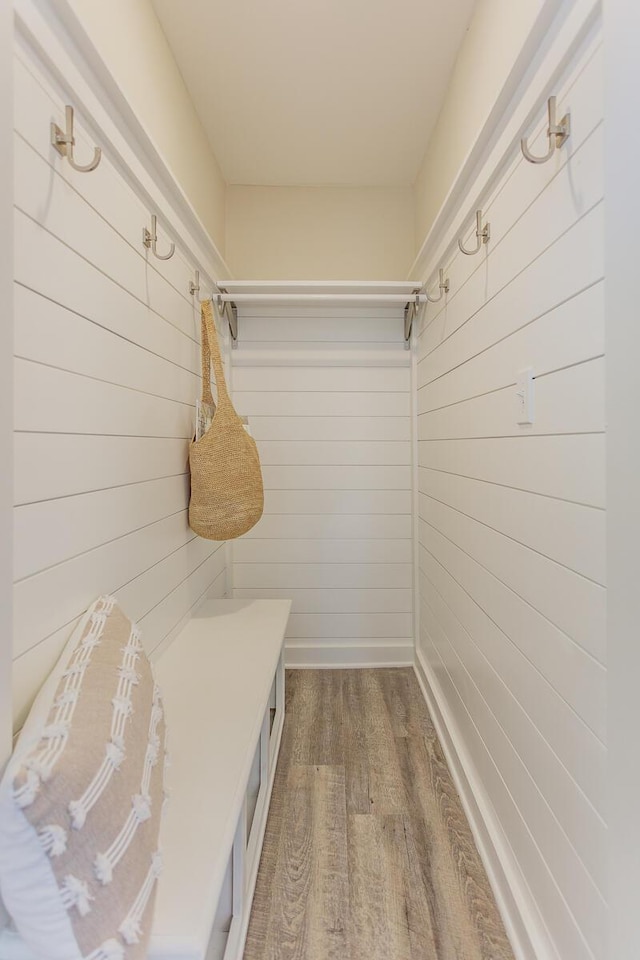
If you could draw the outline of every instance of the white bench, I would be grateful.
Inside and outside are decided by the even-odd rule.
[[[154,665],[165,703],[169,741],[170,765],[168,771],[169,803],[162,823],[160,841],[165,865],[158,887],[148,960],[241,960],[246,934],[284,719],[284,674],[282,648],[291,603],[287,600],[207,600]],[[16,934],[0,933],[0,960],[33,960],[33,956]]]
[[[156,664],[156,675],[165,700],[171,763],[168,771],[170,800],[161,829],[164,868],[159,885],[148,960],[240,960],[243,950],[284,717],[284,676],[282,648],[291,603],[287,600],[207,601]]]

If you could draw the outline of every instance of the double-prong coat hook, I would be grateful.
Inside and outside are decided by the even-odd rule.
[[[541,157],[534,155],[530,152],[526,138],[521,138],[521,150],[526,160],[531,163],[538,164],[547,162],[553,155],[556,149],[561,147],[570,135],[571,129],[570,114],[569,110],[558,123],[556,116],[557,106],[557,101],[555,96],[551,96],[548,100],[548,118],[549,122],[547,133],[549,144],[547,153]]]
[[[151,218],[151,231],[145,227],[143,230],[143,245],[151,250],[156,258],[162,260],[167,260],[171,258],[175,251],[175,244],[171,241],[169,252],[163,255],[157,252],[157,217],[154,213]]]
[[[439,270],[439,284],[438,282],[439,295],[435,297],[430,296],[426,287],[424,292],[427,302],[436,303],[443,299],[444,294],[448,293],[450,288],[449,278],[444,279],[444,271],[441,267]]]
[[[488,222],[482,227],[482,209],[476,210],[476,246],[472,249],[465,248],[461,239],[458,239],[458,245],[461,252],[468,256],[472,256],[476,254],[480,251],[482,245],[488,243],[490,238],[490,225]]]
[[[102,154],[100,147],[95,147],[93,159],[87,164],[79,164],[75,161],[74,152],[75,143],[74,132],[74,111],[72,106],[66,105],[65,110],[66,131],[63,131],[53,120],[50,127],[51,135],[51,143],[61,156],[66,157],[71,167],[79,172],[89,172],[95,169],[100,162]]]
[[[199,293],[200,289],[200,277],[199,270],[195,270],[195,281],[190,281],[189,286],[189,292],[191,296],[195,296]]]

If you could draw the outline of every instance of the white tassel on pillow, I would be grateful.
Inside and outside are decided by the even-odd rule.
[[[119,932],[122,936],[128,945],[139,943],[142,932],[142,928],[138,920],[134,917],[128,917],[121,925],[119,928]]]
[[[106,755],[108,760],[115,770],[119,769],[125,757],[125,752],[122,746],[112,741],[107,744],[106,749]]]
[[[111,938],[103,943],[96,951],[92,952],[85,960],[124,960],[125,956],[125,948],[117,939]]]
[[[132,799],[132,804],[136,820],[140,823],[149,819],[151,815],[150,797],[137,794]]]
[[[27,771],[25,782],[18,789],[14,790],[13,797],[18,807],[22,809],[33,803],[40,789],[41,783],[39,776],[33,769]]]
[[[85,672],[88,665],[88,661],[83,661],[76,663],[72,664],[63,674],[63,678],[67,679],[73,677],[77,677],[81,675]]]
[[[134,667],[125,666],[118,668],[118,674],[119,678],[124,680],[133,685],[138,685],[140,680],[139,674],[135,671]]]
[[[54,704],[55,707],[63,707],[70,704],[75,704],[78,698],[79,690],[74,688],[69,688],[62,693],[56,700]]]
[[[124,960],[125,954],[124,948],[116,939],[110,939],[103,944],[102,948],[104,960]]]
[[[71,818],[73,829],[78,830],[82,829],[86,821],[87,811],[85,805],[80,801],[71,801],[68,805],[68,811]]]
[[[127,698],[117,696],[111,700],[116,711],[120,712],[125,718],[129,718],[133,711],[131,700]]]
[[[29,770],[34,772],[43,783],[47,781],[51,775],[51,767],[43,758],[36,756],[28,759],[25,763],[25,767]]]
[[[67,875],[61,888],[62,899],[65,907],[69,910],[74,907],[82,917],[86,916],[91,910],[90,902],[94,899],[90,893],[87,884],[76,877],[72,875]]]
[[[99,853],[94,860],[94,873],[98,881],[103,885],[111,883],[113,876],[112,864],[108,856],[102,853]]]
[[[48,725],[42,731],[41,735],[43,739],[51,739],[64,738],[68,737],[69,731],[69,724],[65,722],[61,722]]]
[[[157,764],[159,757],[160,750],[159,743],[154,742],[150,742],[147,747],[147,750],[145,762],[151,767],[153,767]]]
[[[37,833],[43,848],[50,857],[56,857],[61,855],[67,850],[67,832],[59,825],[52,824],[45,827]]]

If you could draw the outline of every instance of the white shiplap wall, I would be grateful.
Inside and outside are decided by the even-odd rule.
[[[459,755],[467,758],[467,776],[501,834],[514,891],[521,890],[540,960],[601,960],[606,956],[605,695],[605,446],[603,266],[603,142],[602,67],[597,26],[551,92],[559,94],[559,117],[567,106],[572,112],[572,137],[549,163],[534,167],[518,151],[482,205],[491,226],[491,243],[475,258],[455,253],[447,264],[452,289],[445,303],[428,307],[418,339],[419,537],[420,667]],[[535,422],[530,427],[517,425],[516,372],[530,366],[534,368]],[[545,153],[542,110],[533,144],[534,152]]]
[[[188,290],[195,263],[184,241],[169,261],[156,260],[142,245],[142,230],[156,210],[134,175],[107,146],[97,170],[78,174],[50,147],[49,121],[64,122],[64,102],[73,102],[73,90],[61,90],[19,37],[15,71],[15,488],[13,703],[15,724],[20,723],[36,690],[55,661],[78,616],[99,593],[114,592],[128,613],[140,623],[148,651],[155,651],[205,596],[222,597],[226,590],[225,546],[196,538],[187,525],[188,488],[187,455],[199,385],[199,312]],[[97,136],[86,131],[81,110],[75,115],[78,161],[90,156]],[[159,248],[164,251],[169,238],[161,226]]]
[[[410,400],[410,353],[404,349],[402,308],[291,306],[241,307],[239,321],[240,344],[234,354],[234,400],[239,413],[248,415],[260,451],[265,487],[265,516],[248,536],[233,544],[235,597],[292,597],[293,603],[287,638],[287,661],[291,666],[410,663],[413,655]]]

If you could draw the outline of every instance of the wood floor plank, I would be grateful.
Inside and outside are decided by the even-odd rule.
[[[348,726],[344,736],[344,753],[347,814],[370,814],[369,768],[367,745],[367,721],[366,698],[363,681],[363,671],[357,670],[345,671],[342,687],[343,695],[343,707],[345,722]]]
[[[345,790],[343,767],[291,765],[286,779],[284,804],[275,815],[280,821],[271,834],[273,840],[277,836],[277,855],[271,859],[263,853],[253,907],[244,957],[256,956],[268,960],[333,960],[348,957],[348,940],[347,923],[349,908]]]
[[[399,737],[427,735],[436,735],[423,697],[414,676],[413,671],[404,669],[374,671],[386,704],[388,713],[392,723],[394,736]]]
[[[397,889],[397,851],[393,849],[393,839],[399,817],[383,817],[375,815],[349,815],[348,820],[348,859],[350,900],[349,941],[351,949],[351,960],[411,960],[411,943],[407,919],[404,909],[404,899]]]
[[[405,786],[399,765],[393,724],[382,689],[379,674],[383,671],[371,670],[363,670],[363,677],[365,704],[365,721],[367,761],[369,766],[369,781],[370,813],[380,815],[401,814],[406,810],[407,802]],[[345,737],[349,738],[348,728]]]
[[[424,822],[416,825],[411,817],[405,816],[402,821],[406,848],[406,870],[403,877],[410,940],[413,958],[417,960],[446,960],[450,946],[450,938],[441,938],[438,912],[438,898],[433,883],[425,882],[426,864],[422,855],[429,846],[424,844]]]
[[[292,746],[292,763],[327,765],[344,764],[343,732],[344,726],[342,713],[343,707],[342,684],[345,671],[320,670],[290,671],[297,676],[292,680],[293,689],[290,694],[288,711],[297,721],[294,726]]]
[[[285,726],[246,945],[244,960],[511,960],[513,955],[449,770],[412,669],[392,668],[378,670],[288,671]]]
[[[497,960],[508,960],[512,954],[483,866],[438,740],[414,737],[398,740],[398,755],[407,790],[413,844],[422,875],[423,884],[433,890],[440,956],[445,960],[456,960],[460,957]]]

